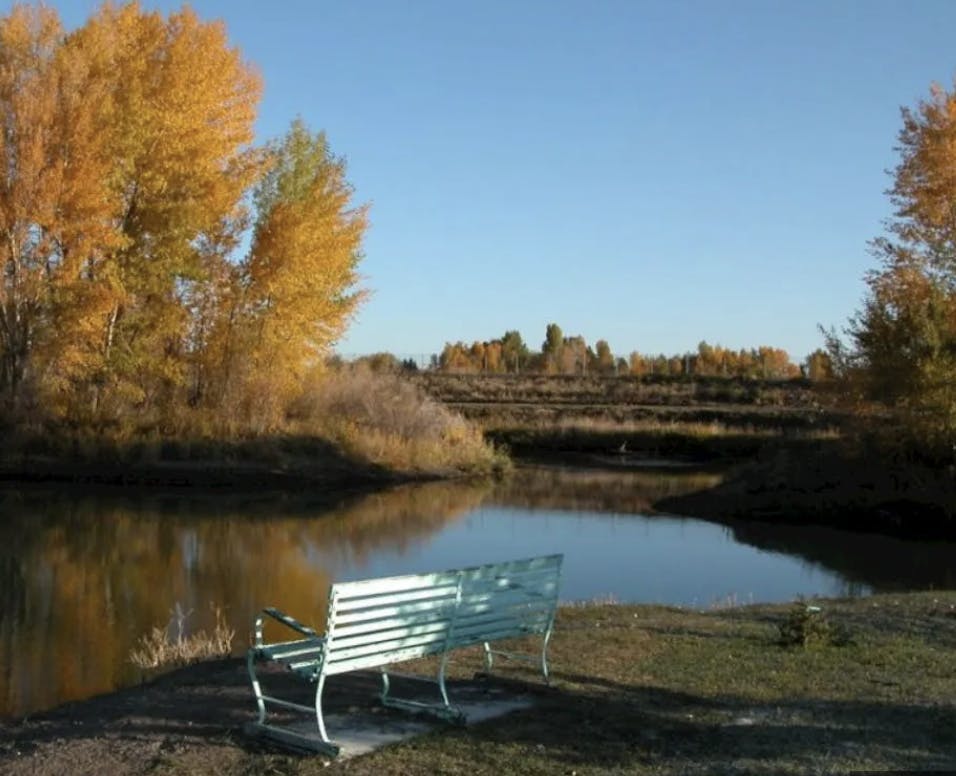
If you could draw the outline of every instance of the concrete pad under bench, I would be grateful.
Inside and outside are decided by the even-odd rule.
[[[378,683],[378,676],[373,672],[363,672],[341,677],[340,682],[346,685],[339,688],[330,687],[330,708],[325,717],[327,726],[340,748],[336,761],[370,753],[384,746],[408,740],[431,732],[451,729],[457,726],[424,713],[416,714],[384,707],[368,692]],[[465,727],[510,713],[532,707],[535,702],[535,694],[518,691],[511,682],[502,686],[477,679],[473,681],[449,681],[449,690],[453,692],[456,704],[465,715]],[[308,720],[297,720],[286,723],[286,728],[297,736],[314,741],[317,747],[321,742],[315,723]],[[283,743],[275,738],[262,736],[252,723],[243,728],[247,734],[271,746],[284,747]],[[416,692],[414,681],[397,677],[404,692],[425,697],[432,688],[427,686]],[[307,751],[302,747],[291,743],[288,748],[297,751]]]

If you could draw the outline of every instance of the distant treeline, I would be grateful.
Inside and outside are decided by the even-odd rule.
[[[760,379],[784,379],[803,376],[813,380],[825,380],[834,376],[830,356],[822,350],[813,351],[801,364],[795,364],[785,350],[766,346],[734,350],[700,341],[696,351],[680,354],[644,354],[634,351],[626,357],[614,353],[606,340],[600,339],[591,347],[582,336],[565,336],[559,325],[552,323],[547,326],[544,340],[539,350],[531,350],[517,330],[508,331],[500,338],[484,341],[446,343],[441,353],[432,355],[426,367],[436,371],[460,374],[474,373],[507,374],[527,373],[572,375],[576,374],[690,376],[719,376]],[[417,369],[424,365],[412,359],[401,359],[389,353],[378,353],[358,359],[377,370]]]

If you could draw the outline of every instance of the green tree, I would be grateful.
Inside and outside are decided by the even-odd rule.
[[[515,372],[519,372],[527,363],[529,355],[529,350],[527,346],[524,342],[520,333],[516,330],[510,330],[505,332],[501,340],[502,358],[504,362],[506,371]]]
[[[545,364],[546,371],[555,372],[560,371],[560,361],[564,344],[564,336],[560,327],[555,323],[549,323],[546,328],[546,334],[545,339],[542,345],[542,354]]]

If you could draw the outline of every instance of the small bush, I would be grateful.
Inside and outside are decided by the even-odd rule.
[[[843,629],[831,623],[824,613],[821,607],[808,604],[799,598],[791,607],[784,622],[779,625],[779,644],[786,647],[798,647],[811,648],[826,646],[839,646],[848,643],[848,637]]]

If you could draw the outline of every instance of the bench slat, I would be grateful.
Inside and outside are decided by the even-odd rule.
[[[338,642],[343,639],[362,634],[389,630],[393,628],[414,627],[426,627],[430,625],[450,621],[452,614],[451,610],[433,610],[420,613],[413,617],[385,617],[352,624],[334,625],[334,641]]]
[[[551,562],[546,559],[539,559],[535,561],[495,564],[464,569],[460,572],[464,579],[478,579],[499,576],[511,576],[521,574],[530,574],[555,570],[559,565],[557,561]]]
[[[365,668],[377,667],[442,653],[445,641],[433,642],[433,648],[426,649],[421,645],[416,645],[391,651],[384,656],[380,653],[374,653],[363,656],[358,656],[337,662],[329,661],[324,668],[324,674],[332,675]]]
[[[334,599],[336,612],[343,612],[394,604],[418,601],[433,600],[437,601],[454,600],[457,594],[457,584],[430,589],[402,591],[398,593],[382,593],[371,596],[367,596],[344,598],[336,593]]]
[[[542,615],[539,619],[500,619],[458,629],[452,634],[451,643],[457,644],[464,640],[471,640],[474,636],[480,641],[490,641],[496,638],[505,638],[505,636],[494,634],[513,633],[519,635],[534,633],[540,633],[546,630],[550,621],[550,617]]]
[[[500,574],[493,577],[471,578],[463,577],[462,582],[463,586],[479,589],[483,587],[519,586],[534,587],[555,579],[555,572],[552,568],[525,574]]]
[[[397,650],[403,650],[421,647],[423,655],[430,654],[436,649],[441,649],[447,640],[448,628],[442,630],[419,634],[415,634],[379,641],[360,643],[339,648],[333,647],[328,656],[328,661],[330,665],[358,657],[374,654],[385,655]]]
[[[455,608],[455,598],[443,600],[439,602],[426,602],[387,606],[372,610],[362,610],[354,612],[347,612],[340,614],[336,612],[331,626],[333,634],[338,625],[365,622],[372,620],[394,617],[404,617],[427,612],[453,612]]]
[[[481,595],[464,597],[458,609],[456,616],[460,618],[474,612],[487,611],[489,607],[496,609],[513,609],[517,610],[528,607],[546,607],[553,606],[555,599],[555,595],[528,596],[518,592],[508,591],[497,596],[491,595]]]
[[[437,572],[437,573],[414,575],[406,575],[336,583],[333,587],[338,597],[347,598],[405,591],[457,585],[458,577],[458,572]]]
[[[330,652],[334,653],[346,648],[356,646],[390,640],[396,638],[403,638],[439,632],[446,633],[451,625],[451,619],[445,619],[422,625],[410,625],[394,626],[356,634],[349,634],[344,636],[337,634],[335,639],[330,642]]]
[[[533,572],[541,570],[554,570],[560,566],[561,555],[554,555],[520,561],[514,561],[502,563],[497,563],[462,569],[461,572],[463,579],[479,579],[489,577],[510,575]]]

